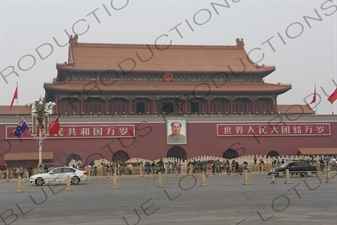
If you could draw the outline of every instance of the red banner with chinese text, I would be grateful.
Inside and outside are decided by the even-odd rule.
[[[217,136],[254,136],[252,135],[259,136],[308,136],[327,135],[331,135],[330,124],[326,123],[280,123],[278,124],[217,124]]]
[[[48,138],[53,138],[57,139],[62,138],[128,138],[135,137],[135,125],[66,125],[62,124],[62,125],[59,129],[58,134],[48,136]],[[17,137],[13,135],[13,131],[15,130],[15,126],[6,126],[6,139],[17,139]],[[25,129],[27,130],[19,137],[22,139],[32,139],[35,138],[31,136],[29,129]]]

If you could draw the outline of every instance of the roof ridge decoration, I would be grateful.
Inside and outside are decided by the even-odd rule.
[[[244,45],[243,38],[241,38],[241,40],[238,38],[236,38],[237,47],[240,49],[244,49]]]
[[[154,47],[158,48],[158,46],[163,46],[167,47],[167,45],[157,44],[138,44],[118,43],[78,43],[78,35],[70,35],[70,39],[69,40],[70,46],[93,47],[126,47],[145,48]],[[212,48],[221,49],[234,49],[243,50],[244,48],[244,43],[243,38],[239,39],[240,38],[236,38],[236,45],[182,45],[178,44],[174,45],[170,45],[169,49],[189,48],[194,49],[192,48],[197,48],[214,49]]]
[[[77,34],[73,37],[71,34],[69,38],[69,43],[68,58],[68,64],[72,64],[74,67],[74,60],[72,48],[73,45],[77,45],[78,43],[78,36]]]
[[[78,44],[78,35],[76,34],[77,35],[72,36],[74,35],[70,35],[69,39],[69,43],[72,45]]]

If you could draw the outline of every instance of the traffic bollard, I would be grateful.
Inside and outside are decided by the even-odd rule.
[[[285,184],[291,184],[290,178],[289,169],[286,169],[286,179]]]
[[[250,185],[248,178],[248,174],[247,170],[244,170],[244,181],[243,185]]]
[[[189,171],[189,175],[192,176],[193,172],[193,165],[191,163]]]
[[[22,179],[20,176],[18,179],[18,187],[16,191],[18,193],[19,193],[23,192],[22,187]]]
[[[11,181],[9,179],[9,170],[7,168],[6,173],[6,182],[7,182]]]
[[[324,183],[333,183],[332,179],[331,178],[330,170],[329,167],[326,171],[326,176],[327,174],[326,178],[326,182]]]
[[[66,186],[65,190],[69,191],[72,190],[70,183],[71,184],[70,176],[68,175],[67,174],[66,182]]]
[[[112,189],[118,189],[117,176],[117,167],[115,164],[114,171],[112,178]]]
[[[158,183],[157,187],[160,188],[164,187],[163,186],[162,177],[162,175],[160,171],[158,174]]]
[[[206,180],[206,176],[204,171],[202,171],[202,177],[201,175],[202,181],[200,185],[201,186],[207,186]]]
[[[118,189],[117,176],[115,172],[112,177],[112,189]]]

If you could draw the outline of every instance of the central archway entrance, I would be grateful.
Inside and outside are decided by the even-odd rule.
[[[187,155],[186,152],[182,147],[178,146],[173,146],[175,147],[171,147],[168,151],[166,155],[166,157],[170,157],[177,158],[182,160],[186,160],[187,159]]]
[[[77,154],[72,154],[68,156],[66,160],[66,166],[70,166],[69,165],[71,162],[73,163],[76,163],[76,165],[79,161],[82,162],[82,158]]]
[[[223,151],[223,156],[221,157],[228,159],[238,158],[239,156],[238,152],[236,150],[232,149],[227,149],[224,153]]]
[[[112,161],[115,162],[119,162],[117,161],[124,162],[130,159],[129,154],[122,150],[119,150],[117,151],[113,154]]]
[[[267,157],[279,157],[280,156],[278,152],[274,150],[268,152]]]

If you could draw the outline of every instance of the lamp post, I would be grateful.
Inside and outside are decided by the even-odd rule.
[[[31,109],[32,121],[32,127],[31,134],[34,138],[38,140],[39,146],[39,161],[38,166],[42,165],[42,146],[43,142],[49,135],[48,125],[49,125],[50,110],[56,105],[54,102],[45,102],[45,99],[40,96],[38,100],[37,100],[33,103],[26,104],[26,107],[28,107]]]

